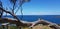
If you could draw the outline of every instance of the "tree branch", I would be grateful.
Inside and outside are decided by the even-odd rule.
[[[12,15],[12,16],[20,22],[17,16],[14,14],[10,12],[5,10],[2,8],[0,8],[0,10],[1,10]]]

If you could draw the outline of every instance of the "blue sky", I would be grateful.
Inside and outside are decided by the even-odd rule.
[[[31,0],[31,1],[27,3],[27,2],[23,4],[23,14],[26,15],[60,15],[60,0]],[[5,3],[4,6],[4,7],[8,6],[5,4],[9,4],[7,3],[8,1],[6,0],[1,0]],[[18,16],[20,13],[20,9],[17,13]],[[11,6],[10,3],[9,6]],[[7,2],[6,2],[6,1],[7,1]]]

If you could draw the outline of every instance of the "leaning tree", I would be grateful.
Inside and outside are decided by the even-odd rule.
[[[20,22],[20,19],[17,17],[14,11],[16,9],[17,11],[16,12],[19,10],[22,10],[21,8],[22,8],[22,4],[29,1],[29,0],[9,0],[12,3],[13,6],[7,8],[8,10],[11,9],[12,11],[7,11],[6,8],[4,9],[3,5],[2,4],[3,2],[0,1],[0,11],[1,13],[0,14],[2,14],[0,15],[1,16],[3,15],[3,12],[8,13],[13,16],[13,17],[18,20],[18,22]],[[21,11],[21,14],[23,14],[22,11]],[[19,3],[17,3],[18,1]],[[18,4],[18,5],[15,4]],[[15,6],[18,6],[18,7]],[[12,7],[12,8],[11,8]],[[17,9],[16,8],[17,8]],[[1,17],[0,18],[1,18]]]
[[[0,11],[2,13],[0,13],[2,17],[3,13],[2,14],[3,11],[10,14],[15,18],[18,20],[20,19],[16,16],[16,14],[18,10],[21,10],[21,14],[23,15],[22,9],[23,11],[22,6],[22,4],[26,2],[29,2],[31,0],[9,0],[12,6],[7,8],[8,9],[12,9],[10,10],[12,11],[7,11],[5,7],[5,10],[2,4],[3,2],[0,1]],[[16,9],[17,11],[15,11]],[[17,4],[19,5],[16,5]],[[11,7],[12,7],[13,8],[11,8]]]
[[[3,5],[1,4],[4,3],[0,1],[0,19],[2,17],[3,13],[4,12],[8,13],[14,17],[14,18],[18,20],[17,25],[17,26],[21,25],[19,26],[25,26],[29,25],[29,23],[25,23],[25,24],[21,22],[20,21],[18,17],[17,18],[16,14],[18,10],[21,10],[21,13],[23,16],[23,12],[22,11],[23,11],[22,6],[25,2],[29,2],[31,0],[9,0],[12,4],[13,5],[12,8],[8,7],[11,9],[11,11],[7,11],[6,8],[4,9]],[[60,29],[60,27],[58,25],[54,25],[55,24],[47,22],[44,20],[42,21],[41,19],[40,21],[36,23],[32,23],[33,25],[36,24],[34,25],[39,24],[46,24],[44,25],[48,24],[46,25],[50,24],[54,24],[51,26],[49,27],[53,27],[57,29]],[[14,12],[15,8],[17,11],[16,12]],[[10,10],[8,8],[7,9]],[[20,3],[17,3],[18,2]],[[19,5],[16,5],[17,4]],[[19,7],[16,7],[17,6]],[[16,8],[17,8],[18,9],[16,9]],[[30,25],[31,25],[31,24],[30,23]]]
[[[7,8],[9,10],[10,9],[11,11],[7,11],[6,8],[4,8],[2,4],[3,2],[0,1],[1,4],[0,4],[0,11],[1,13],[0,13],[1,15],[0,16],[2,16],[3,15],[3,12],[7,13],[13,16],[13,17],[19,21],[15,24],[20,25],[21,24],[22,25],[23,24],[24,26],[28,24],[24,24],[22,22],[20,22],[20,19],[16,16],[16,14],[15,14],[14,10],[15,11],[15,8],[17,11],[16,11],[17,12],[18,10],[21,10],[21,13],[23,15],[23,12],[22,12],[22,4],[26,2],[29,2],[30,0],[9,0],[13,6]],[[19,2],[19,3],[16,3]],[[18,4],[18,5],[15,5]],[[15,6],[18,6],[18,7]],[[21,23],[19,24],[19,23]],[[11,8],[12,7],[12,8]],[[17,8],[17,9],[16,8]],[[1,17],[0,17],[1,18]]]
[[[27,24],[23,24],[22,22],[20,22],[20,19],[16,16],[16,13],[14,12],[15,11],[15,8],[17,11],[16,11],[17,12],[18,10],[21,10],[21,13],[23,15],[23,13],[22,10],[24,10],[22,8],[22,4],[26,2],[29,2],[30,0],[9,0],[11,4],[14,6],[12,6],[7,8],[9,10],[10,9],[11,11],[7,11],[6,8],[4,9],[4,7],[2,7],[3,5],[2,4],[3,2],[0,2],[1,4],[0,4],[1,5],[0,7],[0,11],[1,13],[0,13],[1,15],[0,16],[2,16],[3,15],[3,12],[7,13],[13,16],[13,17],[19,21],[15,24],[18,26],[21,24],[21,25],[23,24],[23,26],[26,26]],[[19,3],[16,3],[19,2]],[[18,4],[18,5],[15,4]],[[18,7],[15,7],[18,6]],[[11,8],[11,7],[13,7]],[[16,8],[17,8],[17,9]],[[1,17],[0,18],[1,18]]]

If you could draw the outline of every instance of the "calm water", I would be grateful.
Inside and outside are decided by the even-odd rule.
[[[24,15],[22,20],[32,22],[38,20],[38,18],[41,18],[45,20],[50,21],[54,23],[60,24],[60,15]],[[17,15],[18,18],[22,18],[21,15]],[[3,16],[6,17],[12,18],[12,16]]]

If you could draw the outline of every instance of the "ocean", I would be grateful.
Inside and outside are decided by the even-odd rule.
[[[23,15],[23,18],[21,15],[17,15],[17,17],[22,20],[32,22],[38,20],[38,18],[42,18],[41,19],[49,21],[55,23],[60,24],[60,15]],[[9,15],[8,16],[4,16],[2,17],[7,17],[11,18],[13,17]],[[21,18],[22,18],[23,19],[21,19]]]

